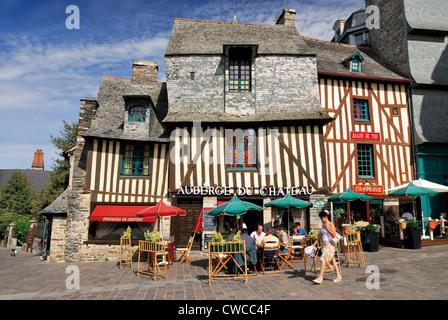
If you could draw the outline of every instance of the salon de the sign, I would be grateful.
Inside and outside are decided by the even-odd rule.
[[[235,194],[238,196],[253,196],[272,197],[285,196],[288,192],[293,196],[305,196],[313,194],[313,187],[309,186],[297,187],[263,187],[259,188],[249,187],[232,187],[210,186],[181,186],[177,191],[176,195],[193,196],[231,196]]]

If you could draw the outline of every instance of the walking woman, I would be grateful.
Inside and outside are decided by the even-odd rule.
[[[331,238],[334,238],[336,235],[336,230],[334,225],[329,219],[329,214],[327,210],[325,210],[321,212],[320,211],[319,216],[322,222],[322,227],[320,235],[314,243],[313,246],[315,246],[319,240],[322,240],[322,245],[321,266],[320,273],[318,277],[312,281],[317,284],[322,284],[325,269],[327,264],[333,266],[336,273],[336,277],[332,282],[340,282],[342,279],[339,269],[334,257],[335,253],[335,246],[331,242]]]

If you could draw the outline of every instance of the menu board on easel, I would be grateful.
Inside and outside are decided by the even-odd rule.
[[[214,208],[204,208],[202,209],[203,217],[203,228],[202,239],[203,243],[202,244],[202,248],[204,252],[208,252],[208,244],[212,239],[213,231],[217,230],[216,229],[215,222],[215,216],[210,215],[209,212]]]

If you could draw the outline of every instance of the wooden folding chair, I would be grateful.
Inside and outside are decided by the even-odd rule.
[[[281,273],[281,270],[279,266],[278,259],[279,244],[275,242],[268,242],[270,241],[266,242],[264,246],[262,255],[262,259],[260,263],[263,274],[272,273]]]
[[[287,261],[290,260],[292,261],[292,258],[293,244],[291,240],[292,240],[291,238],[286,248],[288,250],[285,252],[278,252],[278,256],[280,260],[279,267],[280,271],[285,265],[288,265],[290,268],[295,269],[293,265]]]
[[[181,256],[177,261],[180,265],[181,264],[186,260],[187,260],[191,263],[192,261],[188,256],[191,249],[192,244],[194,239],[194,236],[191,236],[189,239],[187,246],[184,248],[176,248],[176,252],[178,252],[182,255]]]
[[[365,262],[364,257],[361,240],[360,231],[355,231],[357,232],[349,233],[347,234],[348,262],[349,269],[351,266],[351,264],[357,264],[355,263],[361,264],[364,269],[364,267]]]
[[[317,272],[316,261],[322,247],[322,242],[320,239],[316,244],[316,249],[317,249],[312,257],[312,264],[309,270],[310,272],[314,271],[315,275],[316,278],[317,276]],[[307,238],[306,240],[306,244],[307,246],[311,246],[315,241],[315,239]]]
[[[125,265],[130,265],[131,269],[132,267],[132,256],[131,243],[131,239],[126,237],[120,237],[120,269]]]

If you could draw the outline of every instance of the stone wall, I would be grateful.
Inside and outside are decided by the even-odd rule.
[[[66,231],[65,260],[79,261],[81,257],[80,251],[83,243],[88,239],[88,231],[90,211],[90,192],[85,189],[87,157],[90,143],[83,138],[81,135],[89,129],[92,120],[95,116],[98,104],[95,98],[83,98],[81,102],[78,130],[78,135],[76,145],[72,157],[74,157],[72,171],[72,185],[68,195],[68,205]]]
[[[380,16],[379,20],[380,24],[380,29],[373,29],[369,30],[370,45],[384,58],[388,61],[389,67],[395,72],[406,77],[409,73],[407,54],[405,19],[403,13],[403,5],[402,1],[379,0],[365,0],[366,7],[370,5],[374,5],[378,7],[380,12]]]
[[[195,56],[190,55],[186,56],[166,56],[167,87],[169,96],[170,107],[185,111],[223,114],[221,113],[242,114],[254,114],[257,110],[287,113],[293,111],[301,110],[305,111],[314,110],[320,108],[320,98],[318,90],[318,84],[316,58],[311,56],[272,55],[268,56],[260,55],[254,58],[252,64],[252,90],[248,92],[229,92],[228,83],[228,60],[225,55]],[[192,71],[194,75],[194,80],[190,79]]]
[[[59,217],[55,216],[52,220],[51,229],[50,252],[48,260],[51,263],[61,262],[65,262],[65,245],[66,237],[65,232],[67,221],[66,217]]]

